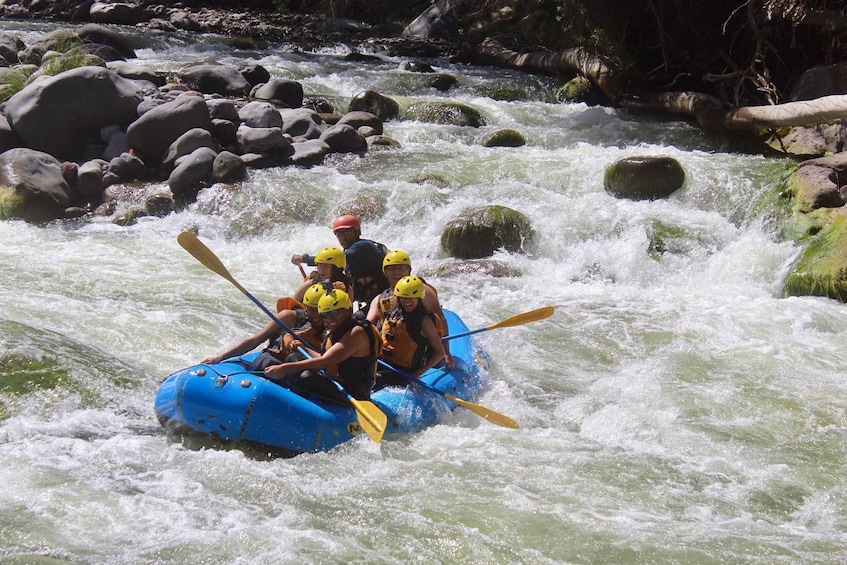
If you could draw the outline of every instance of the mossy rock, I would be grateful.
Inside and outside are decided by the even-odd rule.
[[[559,89],[556,94],[557,99],[561,102],[574,103],[584,103],[588,105],[598,105],[604,102],[604,97],[593,84],[586,78],[581,75],[570,80],[561,87]]]
[[[604,187],[607,192],[615,197],[633,200],[653,200],[667,197],[682,186],[685,180],[685,172],[679,162],[670,157],[648,157],[631,157],[623,159],[607,168],[604,177]]]
[[[441,246],[447,255],[459,258],[473,259],[491,256],[497,250],[503,248],[510,252],[523,252],[534,237],[535,233],[527,217],[521,213],[506,207],[494,205],[486,207],[465,209],[460,216],[449,221],[441,234]]]
[[[519,147],[525,145],[526,141],[523,135],[515,130],[511,129],[500,129],[488,135],[483,139],[482,144],[485,147]]]
[[[63,217],[63,211],[52,208],[46,208],[38,202],[33,202],[34,198],[29,198],[25,195],[11,187],[0,185],[0,220],[23,220],[35,224],[39,224]]]
[[[371,90],[367,90],[357,94],[352,98],[348,108],[348,112],[361,111],[368,112],[375,115],[383,122],[396,118],[399,113],[399,104],[393,99]]]
[[[428,273],[424,273],[424,276],[435,276],[439,278],[454,278],[461,277],[471,274],[482,274],[496,278],[509,277],[519,277],[523,274],[520,269],[511,266],[502,261],[490,259],[475,259],[477,260],[459,261],[453,261],[440,265],[434,272]]]
[[[791,268],[785,280],[784,291],[787,296],[818,296],[831,298],[847,303],[847,213],[831,214],[831,221],[827,224],[812,238],[810,243]]]
[[[438,73],[432,77],[429,85],[439,91],[444,92],[452,88],[458,84],[458,79],[451,75],[444,73]]]
[[[12,188],[4,186],[0,186],[0,219],[10,220],[11,219],[24,219],[27,214],[27,209],[25,200],[23,196],[19,194]]]
[[[663,254],[668,252],[673,253],[679,251],[684,251],[684,247],[679,243],[687,240],[687,234],[684,229],[677,226],[671,226],[655,219],[647,228],[647,233],[649,240],[648,252],[652,257],[657,259]]]
[[[451,125],[477,127],[485,126],[486,122],[479,111],[472,107],[465,104],[453,102],[424,101],[409,105],[404,114],[405,119],[445,125]]]

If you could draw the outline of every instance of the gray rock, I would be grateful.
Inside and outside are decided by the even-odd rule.
[[[220,151],[220,148],[213,138],[211,133],[207,130],[202,128],[193,128],[183,134],[170,145],[162,162],[163,168],[167,171],[171,171],[179,158],[192,153],[198,148],[205,147],[212,149],[216,153]]]
[[[228,151],[221,151],[216,157],[214,161],[211,176],[212,182],[223,182],[227,183],[242,180],[246,177],[246,165],[242,159],[237,155]]]
[[[279,111],[273,105],[268,102],[252,101],[243,106],[238,112],[238,117],[244,125],[255,128],[270,128],[274,127],[281,128],[284,123]]]
[[[340,153],[358,153],[367,151],[367,142],[352,126],[345,124],[337,124],[332,126],[322,133],[319,139],[327,143],[333,152]]]
[[[99,143],[101,127],[114,124],[124,127],[137,118],[136,108],[143,98],[133,83],[104,68],[91,66],[73,69],[52,77],[41,77],[14,95],[6,104],[5,113],[11,127],[27,147],[48,153],[59,158],[73,158],[79,156],[86,145]]]
[[[210,182],[215,159],[217,156],[216,152],[207,147],[201,147],[190,154],[182,157],[176,161],[176,166],[168,178],[168,185],[175,196],[185,195],[200,189]]]
[[[0,217],[8,219],[24,219],[30,221],[44,221],[62,217],[66,208],[71,204],[70,190],[62,172],[62,163],[52,156],[46,153],[26,148],[14,148],[0,154]]]
[[[130,125],[127,131],[128,140],[131,146],[141,152],[143,159],[152,167],[157,166],[171,144],[184,133],[194,128],[200,128],[211,130],[211,120],[208,109],[203,99],[198,96],[184,95],[174,100],[160,105],[148,111]]]
[[[275,78],[268,81],[253,88],[250,96],[258,100],[275,101],[288,108],[298,108],[302,106],[304,93],[302,85],[298,82],[284,79]]]
[[[295,109],[284,109],[279,111],[282,118],[282,132],[295,138],[312,139],[318,139],[321,134],[327,127],[318,113],[308,108],[297,108]]]
[[[185,67],[177,72],[178,78],[191,88],[205,94],[220,94],[226,96],[244,96],[250,92],[250,85],[237,69],[231,66],[214,63],[197,63]]]
[[[237,141],[242,153],[263,153],[270,150],[281,147],[290,146],[290,142],[284,137],[282,131],[279,127],[263,128],[254,128],[242,124],[237,131]]]

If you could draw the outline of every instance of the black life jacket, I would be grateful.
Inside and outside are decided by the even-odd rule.
[[[352,330],[353,326],[359,326],[366,330],[370,343],[370,351],[368,356],[362,357],[350,357],[338,364],[337,379],[354,398],[361,399],[368,399],[375,381],[377,365],[377,360],[382,350],[382,341],[378,331],[365,317],[363,312],[355,312],[347,324],[328,335],[324,351],[328,349],[345,335]]]

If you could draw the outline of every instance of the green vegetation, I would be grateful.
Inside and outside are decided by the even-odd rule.
[[[4,75],[0,76],[0,102],[5,101],[24,88],[37,78],[41,76],[53,76],[72,69],[88,65],[103,65],[102,59],[85,51],[81,42],[72,38],[66,38],[56,43],[51,50],[44,54],[41,66],[29,65],[18,65],[9,69]]]

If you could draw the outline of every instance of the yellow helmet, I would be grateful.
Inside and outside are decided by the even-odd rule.
[[[348,294],[342,290],[333,289],[323,295],[320,299],[318,305],[318,309],[321,314],[337,310],[346,309],[352,309],[352,303]]]
[[[305,293],[302,301],[305,306],[317,308],[319,305],[320,298],[324,296],[325,290],[322,284],[314,284],[308,288]]]
[[[327,247],[320,250],[315,257],[315,264],[332,264],[340,269],[344,269],[346,265],[346,257],[342,249],[335,247]]]
[[[411,270],[411,261],[410,257],[406,252],[399,250],[394,250],[387,253],[383,259],[382,270],[385,271],[386,267],[393,265],[407,265]]]
[[[399,298],[414,299],[412,298],[423,299],[425,295],[425,286],[423,280],[415,276],[406,276],[399,280],[395,286],[394,291],[394,295]]]

